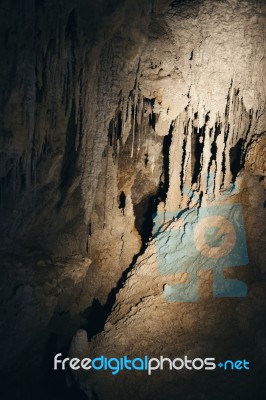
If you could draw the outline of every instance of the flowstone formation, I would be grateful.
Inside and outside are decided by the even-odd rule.
[[[0,78],[3,90],[0,118],[1,129],[0,178],[1,223],[0,227],[2,278],[0,340],[3,349],[0,363],[8,393],[18,380],[24,387],[23,391],[16,387],[12,400],[30,396],[28,386],[34,399],[40,396],[41,386],[43,399],[66,398],[69,389],[78,386],[89,399],[214,399],[256,398],[262,384],[266,337],[265,234],[265,6],[264,1],[246,0],[210,1],[125,0],[92,2],[82,1],[23,1],[15,5],[5,0],[1,12],[1,51],[5,60]],[[158,371],[148,377],[144,372],[122,371],[114,377],[107,371],[97,372],[85,371],[63,376],[52,373],[54,353],[69,352],[72,357],[121,356],[217,357],[221,361],[232,357],[249,358],[257,368],[255,374],[224,377],[223,370],[209,374],[180,371]]]

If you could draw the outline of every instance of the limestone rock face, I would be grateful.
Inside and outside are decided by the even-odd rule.
[[[248,296],[241,298],[224,298],[214,293],[215,287],[215,268],[198,268],[198,264],[184,266],[182,272],[162,273],[160,253],[167,257],[173,252],[173,239],[177,243],[176,230],[176,222],[170,222],[167,227],[169,234],[164,249],[153,239],[128,276],[124,286],[117,296],[115,304],[102,333],[89,342],[89,358],[97,357],[103,354],[107,357],[121,357],[127,354],[131,359],[148,355],[152,357],[167,357],[173,358],[188,356],[191,360],[198,357],[205,358],[211,355],[218,360],[239,358],[244,353],[257,369],[262,371],[265,361],[263,340],[265,327],[266,287],[263,281],[265,277],[265,241],[264,232],[265,226],[263,204],[264,194],[258,178],[242,172],[236,182],[244,181],[238,194],[229,197],[224,201],[219,203],[219,207],[227,207],[228,219],[233,217],[232,212],[236,204],[242,204],[249,252],[249,261],[247,265],[239,265],[235,268],[223,268],[224,280],[240,280],[248,284]],[[82,371],[80,385],[87,394],[93,388],[99,398],[149,398],[162,399],[162,391],[167,398],[174,399],[177,393],[183,398],[189,390],[189,398],[194,399],[200,393],[208,398],[220,387],[216,398],[221,399],[235,386],[237,395],[246,396],[246,391],[256,389],[258,382],[253,384],[244,377],[225,382],[224,376],[218,373],[201,375],[201,387],[198,386],[199,379],[198,372],[184,371],[155,371],[150,377],[144,372],[121,371],[115,378],[116,385],[110,371],[92,374]],[[199,296],[197,301],[175,299],[168,296],[168,301],[166,287],[175,289],[178,296],[184,284],[191,284],[186,294],[193,292],[195,284]],[[182,246],[177,246],[174,251],[176,264],[180,261]],[[192,249],[190,241],[183,254],[183,266]],[[218,207],[211,203],[207,209]],[[192,273],[197,273],[197,278],[192,278]],[[198,257],[197,264],[201,261]]]
[[[115,304],[102,332],[89,342],[89,357],[102,355],[118,358],[126,354],[133,357],[146,355],[172,357],[187,355],[194,358],[213,354],[216,358],[235,357],[244,350],[261,371],[265,361],[262,355],[263,339],[255,339],[263,336],[265,321],[263,314],[266,304],[266,289],[264,284],[265,230],[264,187],[265,164],[265,86],[263,53],[265,49],[262,43],[265,32],[262,4],[247,2],[204,2],[175,2],[152,15],[148,38],[141,56],[137,78],[138,85],[133,94],[133,130],[130,135],[131,147],[128,157],[136,157],[141,151],[145,129],[146,101],[151,100],[150,123],[155,135],[163,139],[162,152],[164,156],[162,166],[161,193],[157,192],[157,212],[161,220],[159,228],[168,231],[165,242],[154,236],[129,273],[123,287],[117,295]],[[154,398],[188,398],[186,393],[194,400],[200,391],[201,398],[210,398],[218,386],[221,391],[215,398],[227,397],[233,382],[224,383],[222,376],[217,373],[214,379],[203,373],[201,389],[196,383],[197,374],[183,372],[177,375],[165,371],[148,378],[145,373],[119,372],[114,386],[112,374],[108,371],[103,373],[80,374],[80,385],[90,398],[92,387],[98,398]],[[193,256],[193,241],[187,240],[190,230],[196,243],[195,228],[189,214],[206,212],[205,217],[215,218],[228,241],[223,250],[231,256],[224,259],[219,246],[212,255],[198,243],[195,250],[203,254],[203,258]],[[136,190],[140,199],[143,192],[142,181],[137,174],[138,183],[130,187],[134,174],[123,173],[124,192],[135,202]],[[147,167],[156,175],[157,156],[149,147]],[[243,378],[237,385],[237,396],[245,394],[253,384]],[[247,240],[247,255],[239,246],[237,258],[233,257],[233,247]],[[239,229],[242,216],[234,214],[239,206],[243,217],[242,231],[233,228],[234,220]],[[245,283],[249,291],[241,293],[240,280]],[[236,293],[225,292],[234,281]],[[222,269],[221,280],[217,280],[217,263]],[[205,240],[200,226],[197,237]],[[151,181],[145,171],[146,187]],[[180,299],[180,290],[188,299]],[[179,242],[176,229],[181,230]],[[123,146],[119,156],[123,160]],[[138,117],[143,108],[143,117]],[[216,259],[223,259],[223,265]],[[182,292],[182,285],[188,288]],[[196,292],[195,298],[190,294]]]
[[[66,350],[72,336],[71,357],[106,355],[112,357],[130,356],[201,357],[210,355],[222,360],[235,357],[249,358],[257,367],[257,376],[238,383],[236,396],[249,395],[260,383],[260,376],[265,359],[265,313],[266,299],[265,276],[265,75],[265,1],[242,0],[212,1],[123,0],[90,2],[73,0],[12,2],[3,0],[0,15],[2,64],[0,79],[2,91],[0,110],[0,182],[1,316],[0,335],[4,350],[0,365],[19,375],[15,366],[29,350],[39,375],[43,354]],[[142,372],[132,373],[121,372],[114,380],[109,371],[98,373],[75,372],[75,381],[89,399],[117,399],[236,398],[230,389],[234,379],[224,383],[223,374],[203,375],[162,371],[149,377]],[[88,332],[88,344],[84,327]]]

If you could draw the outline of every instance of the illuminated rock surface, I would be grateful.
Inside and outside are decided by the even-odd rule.
[[[144,373],[122,373],[113,378],[109,373],[80,373],[74,379],[89,399],[216,399],[255,398],[253,391],[262,385],[261,371],[265,362],[266,319],[265,242],[265,5],[263,1],[128,1],[111,2],[53,2],[23,2],[15,6],[4,0],[1,13],[1,51],[5,60],[0,78],[2,88],[0,153],[1,203],[1,342],[3,346],[1,361],[7,383],[12,384],[11,376],[24,382],[24,393],[28,393],[27,376],[32,373],[32,399],[38,392],[38,386],[48,381],[42,399],[67,398],[66,376],[54,378],[51,361],[57,351],[68,352],[70,340],[80,328],[88,330],[88,349],[82,331],[73,340],[70,353],[90,357],[104,354],[108,356],[177,356],[231,358],[250,358],[256,367],[256,375],[239,377],[237,389],[233,377],[225,381],[221,372],[214,375],[163,371],[149,377]],[[213,268],[197,271],[199,282],[199,302],[167,302],[163,296],[166,285],[186,284],[189,278],[185,270],[180,274],[161,274],[152,217],[156,211],[162,215],[212,207],[226,207],[233,211],[236,204],[241,204],[249,261],[247,265],[231,265],[224,269],[224,278],[242,280],[248,286],[247,298],[213,298]],[[179,229],[183,222],[179,219],[168,224],[169,233]],[[191,247],[189,243],[182,251],[190,255]]]

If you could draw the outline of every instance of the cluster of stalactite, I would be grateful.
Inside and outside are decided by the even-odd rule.
[[[229,89],[226,108],[223,114],[217,114],[215,124],[211,125],[209,116],[210,112],[203,108],[195,110],[189,106],[173,123],[173,138],[170,153],[170,184],[167,199],[167,207],[171,208],[185,206],[197,202],[214,200],[227,190],[232,190],[237,175],[244,166],[246,153],[256,132],[256,127],[261,110],[246,109],[238,89],[234,88],[233,81]]]

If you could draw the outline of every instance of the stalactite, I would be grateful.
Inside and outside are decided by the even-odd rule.
[[[184,208],[187,203],[191,206],[192,199],[199,198],[199,193],[203,191],[203,205],[220,197],[222,192],[231,186],[234,179],[231,168],[232,160],[232,149],[241,146],[241,153],[245,155],[245,150],[255,130],[257,110],[246,110],[244,106],[240,91],[234,86],[234,79],[232,79],[228,92],[226,109],[224,114],[217,113],[213,126],[210,125],[209,117],[209,113],[205,111],[202,105],[196,110],[190,109],[190,105],[177,119],[170,154],[170,185],[167,197],[167,210],[179,207]],[[193,182],[193,165],[190,161],[192,156],[191,152],[196,150],[194,146],[192,150],[192,144],[193,132],[195,132],[196,140],[203,145],[202,153],[197,155],[200,159],[200,164],[198,174],[197,183],[190,187]],[[237,168],[241,169],[243,165],[242,157]],[[234,169],[234,174],[238,173],[238,169]],[[193,118],[194,115],[194,127],[192,122]],[[177,163],[174,155],[176,154]],[[239,155],[235,156],[239,159]]]
[[[137,105],[137,101],[135,93],[134,92],[133,99],[133,115],[132,132],[132,139],[131,154],[131,158],[133,158],[134,153],[135,135],[135,127],[136,117]]]
[[[138,120],[138,142],[137,153],[139,153],[140,149],[141,140],[141,136],[143,127],[143,123],[144,109],[144,101],[143,96],[139,96],[139,100],[138,115],[137,122]]]

